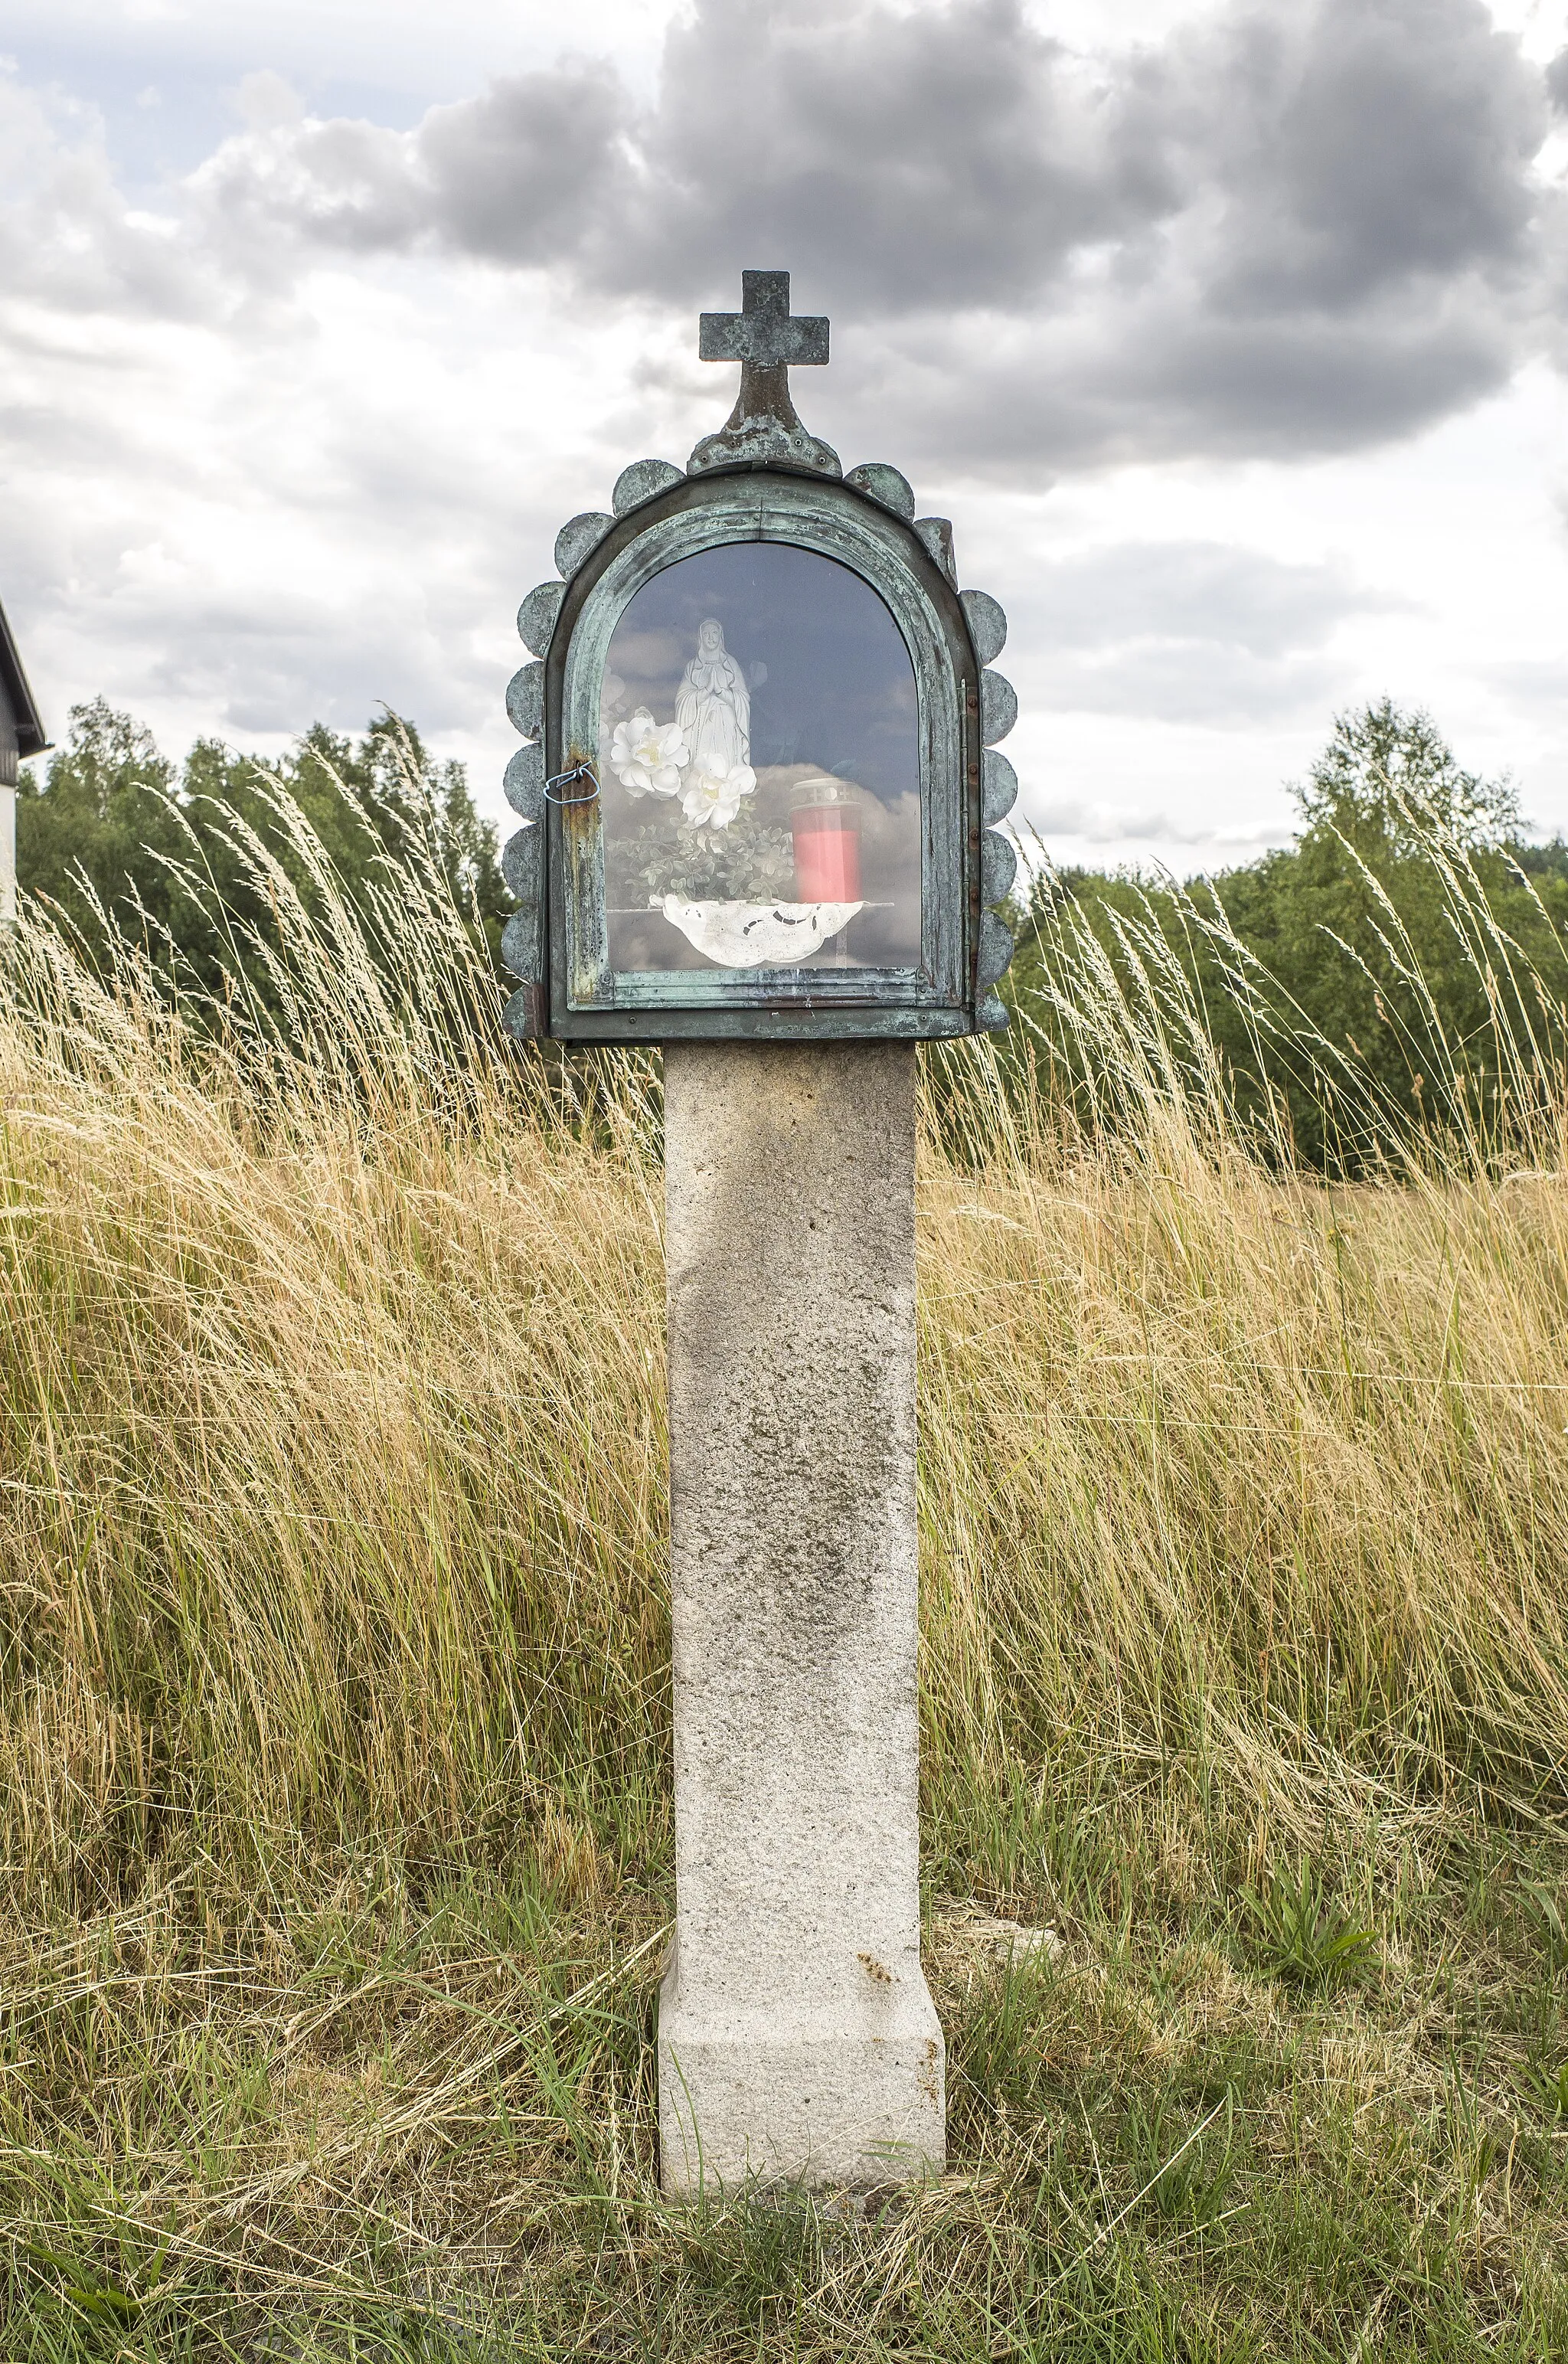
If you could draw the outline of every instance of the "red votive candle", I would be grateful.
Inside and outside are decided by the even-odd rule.
[[[859,793],[851,785],[826,776],[800,781],[793,795],[791,814],[797,899],[803,902],[854,902],[862,899],[860,880],[860,823]]]

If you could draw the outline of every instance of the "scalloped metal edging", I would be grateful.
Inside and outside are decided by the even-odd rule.
[[[617,519],[684,479],[685,472],[673,463],[652,458],[632,463],[620,472],[612,492],[612,507]]]
[[[1017,694],[1011,683],[1001,674],[985,667],[982,672],[980,684],[981,733],[984,743],[988,746],[1006,737],[1017,723],[1018,708]]]
[[[996,831],[987,829],[982,832],[980,848],[981,863],[981,900],[984,905],[992,906],[1006,902],[1017,879],[1018,865],[1017,850],[1010,840]]]
[[[526,982],[538,982],[542,968],[539,942],[539,907],[535,904],[516,910],[506,922],[501,937],[501,955],[503,963],[512,975]]]
[[[565,581],[557,580],[539,584],[527,596],[518,608],[517,624],[519,639],[533,656],[541,660],[547,655],[566,588]]]
[[[1000,603],[991,595],[973,588],[961,591],[960,597],[974,652],[983,668],[980,686],[983,751],[981,780],[980,899],[983,907],[978,947],[976,1026],[982,1031],[1000,1031],[1009,1023],[1009,1010],[994,987],[1010,963],[1015,947],[1012,934],[993,907],[1007,900],[1017,881],[1019,862],[1015,843],[992,827],[1012,809],[1018,796],[1018,777],[1010,762],[989,743],[1006,737],[1017,723],[1018,695],[1006,678],[990,667],[1006,642],[1007,619]]]
[[[1007,619],[1002,605],[991,595],[976,589],[964,589],[960,596],[977,658],[983,666],[990,665],[1006,643]]]
[[[543,832],[539,822],[533,822],[517,831],[507,839],[502,856],[502,870],[506,883],[517,903],[523,905],[538,902],[541,883],[541,848]]]
[[[1018,800],[1018,786],[1017,773],[1010,760],[997,750],[987,748],[983,752],[981,783],[981,818],[984,826],[992,827],[1007,817]]]
[[[543,882],[544,828],[538,821],[513,833],[503,849],[502,870],[506,885],[519,903],[503,928],[500,949],[502,963],[520,982],[520,990],[511,997],[502,1013],[504,1030],[517,1040],[539,1040],[548,1031],[545,999],[545,968]]]
[[[957,573],[951,522],[945,519],[930,517],[913,520],[913,528],[951,582],[957,586]]]
[[[520,668],[508,683],[506,697],[507,715],[519,734],[531,740],[538,740],[542,733],[544,715],[544,666],[541,661],[535,661]]]
[[[508,761],[503,779],[503,791],[511,808],[524,820],[536,821],[542,816],[545,760],[543,745],[536,742],[520,748]]]
[[[916,503],[913,488],[901,472],[888,463],[864,463],[849,471],[843,480],[850,486],[864,493],[906,522],[914,522]]]
[[[1015,947],[1015,940],[1010,930],[995,911],[987,909],[981,913],[976,975],[977,985],[983,989],[994,987],[1008,967]]]
[[[503,1009],[501,1023],[506,1033],[517,1041],[531,1042],[542,1039],[546,1032],[542,983],[530,981],[513,994]]]
[[[569,580],[616,523],[612,515],[596,512],[582,512],[567,521],[557,535],[553,553],[558,574]]]

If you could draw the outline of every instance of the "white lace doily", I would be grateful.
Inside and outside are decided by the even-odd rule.
[[[762,904],[736,901],[687,901],[670,894],[661,905],[664,916],[698,950],[717,964],[730,968],[798,965],[841,931],[862,907],[862,902]]]

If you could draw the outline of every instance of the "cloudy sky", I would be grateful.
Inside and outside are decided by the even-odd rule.
[[[603,506],[626,460],[684,455],[728,408],[734,372],[696,361],[695,313],[736,303],[741,265],[792,269],[795,308],[832,317],[833,364],[795,377],[802,416],[845,460],[892,460],[956,529],[962,578],[1003,598],[1023,716],[1011,744],[1031,819],[1058,859],[1223,866],[1289,835],[1296,777],[1341,706],[1385,692],[1429,708],[1471,767],[1513,773],[1540,830],[1568,826],[1568,0],[8,0],[0,25],[0,586],[50,725],[97,689],[147,719],[173,753],[201,731],[275,751],[314,718],[355,729],[382,699],[414,717],[498,813],[515,611],[568,514]]]

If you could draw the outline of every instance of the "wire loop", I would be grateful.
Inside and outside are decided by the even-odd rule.
[[[584,759],[571,769],[546,779],[543,787],[545,800],[562,808],[592,803],[600,794],[599,784],[590,764]],[[586,794],[567,796],[551,793],[585,779],[590,785]]]

